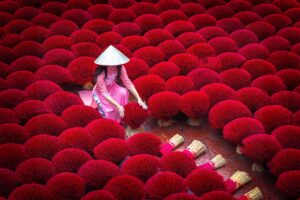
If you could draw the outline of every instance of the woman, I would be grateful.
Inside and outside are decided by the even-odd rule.
[[[122,64],[129,62],[129,59],[122,53],[111,45],[94,61],[98,66],[95,71],[93,81],[95,85],[92,92],[93,98],[91,104],[92,107],[97,107],[102,117],[115,120],[119,122],[124,115],[124,107],[122,107],[128,103],[129,92],[127,91],[129,90],[137,100],[139,105],[146,109],[148,108],[139,95],[134,86],[128,77],[125,68]]]

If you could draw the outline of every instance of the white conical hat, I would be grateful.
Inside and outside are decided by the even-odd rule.
[[[121,52],[113,46],[111,44],[109,47],[104,50],[101,54],[95,61],[96,64],[104,66],[112,66],[121,65],[126,63],[129,62],[129,58],[126,56]]]

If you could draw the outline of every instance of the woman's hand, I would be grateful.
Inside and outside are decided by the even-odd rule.
[[[119,112],[121,118],[123,118],[125,113],[124,107],[119,105],[118,104],[117,108]]]
[[[147,109],[148,109],[147,105],[145,103],[142,99],[138,99],[138,103],[142,108],[146,110]]]

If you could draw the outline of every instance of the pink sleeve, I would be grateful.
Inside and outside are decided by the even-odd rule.
[[[98,75],[97,80],[97,85],[96,89],[98,93],[104,95],[104,94],[108,94],[107,87],[106,89],[105,82],[105,77],[104,73],[100,73],[102,74]]]
[[[127,89],[129,89],[133,87],[133,83],[131,81],[128,77],[127,73],[124,66],[123,65],[121,69],[121,73],[120,77],[124,85]]]

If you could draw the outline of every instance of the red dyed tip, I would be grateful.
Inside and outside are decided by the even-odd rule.
[[[238,198],[236,199],[239,200],[251,200],[246,196],[244,195]]]
[[[209,162],[202,164],[198,166],[198,169],[209,170],[214,170],[215,168],[212,162]]]
[[[166,153],[172,152],[173,148],[174,150],[174,145],[173,145],[169,143],[164,143],[166,144],[163,144],[160,150],[160,153],[163,155],[168,154]]]
[[[238,187],[237,183],[236,183],[230,179],[227,179],[225,182],[226,188],[228,192],[232,194],[234,192],[235,192]]]
[[[196,155],[190,151],[185,149],[183,152],[184,154],[192,158],[193,160],[196,156]]]

